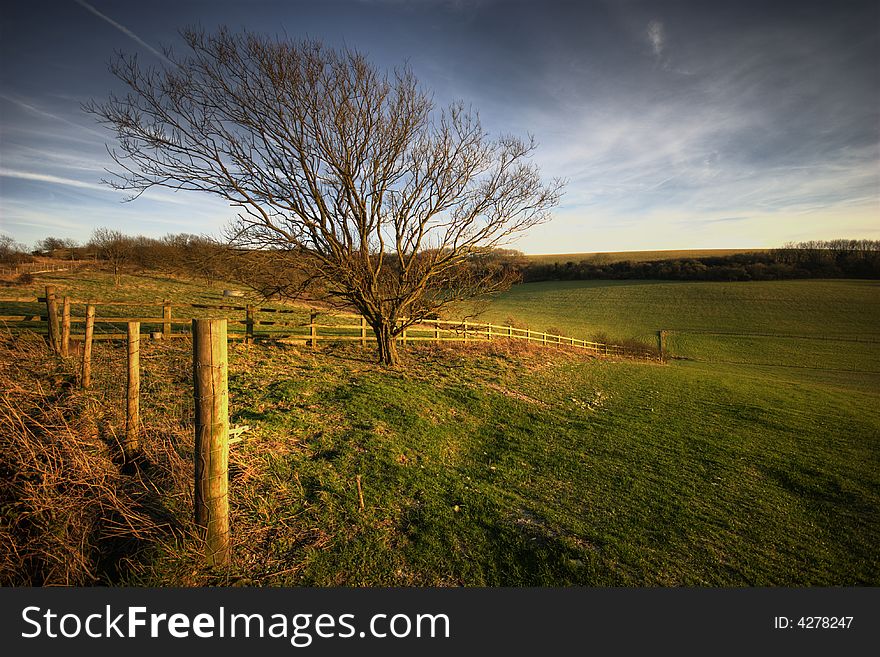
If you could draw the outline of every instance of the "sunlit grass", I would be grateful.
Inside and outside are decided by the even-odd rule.
[[[679,329],[669,337],[673,355],[689,358],[664,365],[594,359],[581,354],[500,342],[466,347],[406,346],[399,371],[376,367],[372,352],[351,344],[312,349],[272,343],[230,346],[230,409],[232,422],[252,427],[232,449],[230,479],[235,562],[230,572],[212,575],[193,566],[192,544],[173,537],[144,547],[139,562],[113,580],[148,585],[231,583],[270,585],[792,585],[880,584],[880,397],[877,370],[877,284],[863,281],[799,281],[764,283],[560,283],[519,286],[496,300],[486,315],[496,322],[509,318],[540,330],[552,325],[586,338],[596,331],[651,340],[657,328]],[[150,440],[178,441],[191,433],[188,349],[146,343],[144,360],[146,434]],[[126,293],[131,300],[223,303],[223,284],[129,278]],[[112,368],[95,374],[98,395],[106,386],[107,422],[119,421],[121,347],[107,343],[97,347],[98,361]],[[91,273],[83,278],[54,278],[67,294],[108,297],[113,280]],[[186,482],[176,480],[163,504],[182,526],[191,523]],[[721,325],[727,332],[771,335],[709,335]]]

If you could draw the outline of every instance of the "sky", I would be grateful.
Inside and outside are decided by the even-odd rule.
[[[539,145],[534,157],[544,176],[566,178],[565,194],[550,222],[530,231],[510,246],[532,254],[665,249],[769,248],[791,241],[843,238],[880,239],[880,3],[839,1],[643,1],[371,0],[349,1],[189,0],[134,2],[119,0],[29,0],[0,7],[0,231],[29,246],[46,235],[86,241],[98,226],[154,237],[181,232],[218,236],[236,212],[220,199],[200,193],[151,190],[132,202],[100,182],[114,165],[106,152],[113,136],[82,110],[81,104],[123,89],[107,68],[116,51],[135,53],[145,65],[164,66],[163,47],[182,48],[179,29],[194,24],[213,32],[220,24],[280,37],[321,39],[330,46],[358,49],[384,70],[407,63],[440,107],[459,99],[476,109],[490,134],[533,135]]]

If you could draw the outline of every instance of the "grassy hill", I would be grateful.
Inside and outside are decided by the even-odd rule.
[[[634,281],[574,281],[534,283],[516,286],[493,300],[483,315],[490,321],[502,321],[511,316],[541,331],[551,326],[577,338],[603,333],[616,338],[634,337],[653,344],[659,329],[670,330],[669,347],[672,355],[706,362],[756,364],[880,373],[880,281],[844,280],[801,280],[738,283]]]
[[[861,281],[800,281],[758,284],[590,282],[520,285],[493,302],[487,315],[541,328],[555,326],[580,336],[598,332],[649,339],[657,328],[675,329],[672,354],[687,358],[664,365],[594,359],[578,353],[501,342],[467,347],[407,346],[400,371],[383,371],[356,345],[329,346],[314,351],[281,345],[233,346],[230,350],[230,410],[233,422],[253,427],[232,450],[230,468],[235,565],[228,573],[211,574],[193,566],[191,532],[191,444],[189,353],[186,343],[144,343],[144,440],[149,467],[139,473],[158,493],[138,502],[157,526],[137,537],[115,534],[109,543],[93,533],[95,552],[125,567],[98,572],[97,580],[156,585],[227,583],[271,585],[827,585],[880,584],[880,376],[877,365],[877,286]],[[52,403],[92,409],[98,428],[86,444],[93,454],[107,453],[124,421],[120,376],[125,364],[121,346],[96,345],[96,385],[88,400],[61,392]],[[49,362],[42,368],[9,346],[8,366],[17,377],[69,381],[73,365]],[[67,521],[55,506],[40,537],[63,537]],[[53,277],[58,287],[107,286],[98,274],[83,278]],[[93,513],[95,528],[104,526],[98,501],[80,504],[77,518]],[[19,435],[10,412],[0,413],[0,435]],[[191,283],[190,292],[208,300],[220,291]],[[137,477],[119,472],[121,490],[139,486]],[[79,481],[56,492],[66,497],[90,482]],[[748,336],[713,335],[719,326]],[[6,503],[1,528],[14,527]],[[34,403],[24,392],[6,403]],[[734,338],[764,350],[744,352]]]

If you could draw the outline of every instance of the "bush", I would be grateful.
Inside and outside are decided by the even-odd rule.
[[[509,316],[500,323],[505,326],[510,326],[514,328],[520,329],[524,329],[528,328],[527,325],[514,319],[513,317]]]
[[[603,331],[593,333],[590,337],[588,341],[604,344],[611,344],[614,342],[607,333]]]

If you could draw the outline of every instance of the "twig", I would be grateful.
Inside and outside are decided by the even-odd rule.
[[[360,508],[363,510],[365,507],[363,494],[361,482],[361,475],[358,474],[356,477],[356,481],[359,499],[360,504]]]
[[[231,428],[228,432],[230,437],[227,444],[234,444],[242,441],[243,439],[239,434],[249,431],[252,428],[248,425],[243,425],[245,426]]]

